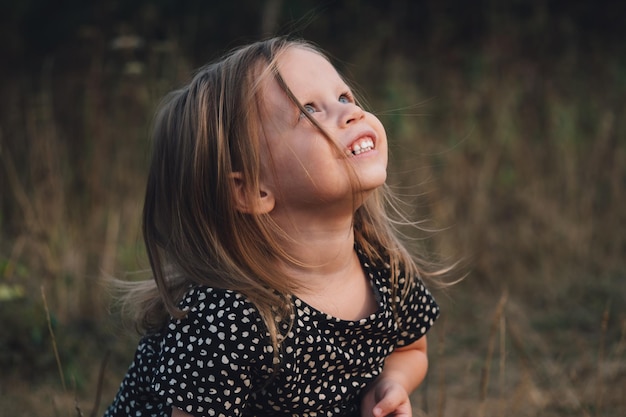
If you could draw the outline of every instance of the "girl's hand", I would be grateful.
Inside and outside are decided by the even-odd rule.
[[[378,417],[393,416],[412,417],[412,408],[410,403],[409,394],[420,385],[426,374],[428,366],[427,349],[427,340],[424,336],[409,345],[397,348],[386,358],[383,371],[363,395],[361,401],[361,417]]]
[[[412,417],[412,409],[408,393],[401,384],[393,380],[383,378],[379,378],[368,390],[364,395],[361,401],[361,417],[382,417],[386,416],[401,417]]]

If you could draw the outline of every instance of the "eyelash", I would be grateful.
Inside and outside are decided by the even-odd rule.
[[[354,103],[354,98],[350,92],[345,92],[339,96],[339,100],[340,99],[343,97],[345,97],[348,103]]]
[[[354,98],[350,92],[345,92],[341,94],[340,94],[338,98],[339,102],[340,101],[345,98],[345,104],[350,103],[354,103]],[[313,103],[308,103],[303,105],[303,107],[306,111],[310,113],[314,113],[317,111]],[[310,108],[313,111],[309,111]],[[302,114],[301,117],[303,116]]]

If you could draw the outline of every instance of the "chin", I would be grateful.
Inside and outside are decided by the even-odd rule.
[[[361,185],[366,189],[375,189],[383,185],[387,178],[387,174],[386,170],[382,170],[382,172],[374,173],[366,177],[364,176],[361,180]]]
[[[378,181],[376,182],[361,184],[361,193],[363,194],[364,198],[366,198],[372,193],[378,189],[385,184],[385,181]]]

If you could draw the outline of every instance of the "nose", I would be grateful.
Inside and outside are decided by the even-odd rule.
[[[342,127],[346,126],[360,120],[364,117],[364,112],[361,107],[353,103],[351,103],[346,105],[341,117],[340,123]]]

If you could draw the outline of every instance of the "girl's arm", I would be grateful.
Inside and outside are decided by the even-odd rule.
[[[411,392],[419,386],[425,377],[428,368],[427,347],[427,340],[424,336],[411,344],[395,349],[390,356],[386,359],[382,373],[366,391],[361,402],[362,417],[402,416],[407,417],[413,415],[409,396]]]

